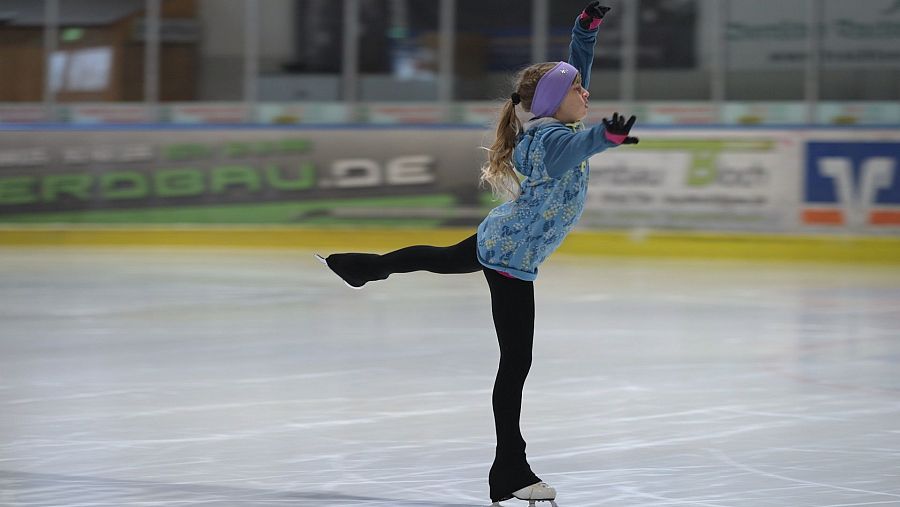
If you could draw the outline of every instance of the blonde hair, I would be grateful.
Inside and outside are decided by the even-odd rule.
[[[522,124],[516,114],[515,105],[510,97],[505,102],[499,116],[495,140],[488,150],[488,160],[481,168],[480,185],[483,189],[485,181],[491,186],[494,199],[505,198],[513,200],[519,196],[520,188],[520,182],[515,170],[513,155],[518,135],[522,130]],[[558,62],[546,62],[531,65],[520,71],[515,78],[515,93],[519,95],[523,109],[527,112],[531,110],[532,103],[538,83],[543,76],[558,64]],[[580,73],[576,77],[576,83],[580,83]]]

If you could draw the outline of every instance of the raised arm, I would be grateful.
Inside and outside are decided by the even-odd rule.
[[[572,38],[570,44],[569,63],[581,72],[583,88],[588,88],[589,84],[596,40],[599,27],[606,13],[612,9],[600,5],[599,1],[592,1],[577,18],[572,31]]]

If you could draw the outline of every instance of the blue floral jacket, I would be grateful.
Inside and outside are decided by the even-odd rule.
[[[590,171],[587,158],[616,145],[606,139],[602,123],[587,129],[582,123],[564,124],[552,117],[543,117],[527,122],[518,138],[513,157],[514,164],[518,172],[524,176],[519,197],[494,208],[479,226],[477,233],[477,254],[479,262],[487,268],[505,272],[518,279],[532,281],[537,278],[538,266],[554,252],[576,224],[584,209]],[[585,30],[576,22],[572,36],[569,63],[580,70],[584,88],[588,87],[596,32]]]

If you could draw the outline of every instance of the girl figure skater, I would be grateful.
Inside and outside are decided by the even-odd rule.
[[[582,214],[590,171],[587,158],[621,144],[637,144],[638,138],[628,136],[636,118],[632,116],[627,122],[617,113],[588,129],[581,122],[588,110],[589,84],[596,34],[605,14],[611,9],[593,1],[579,15],[573,29],[569,61],[533,64],[520,72],[514,92],[503,107],[488,161],[482,168],[481,183],[489,182],[495,195],[507,194],[511,199],[491,211],[477,229],[477,233],[450,247],[412,246],[382,255],[362,253],[336,253],[325,258],[315,255],[351,287],[360,289],[368,282],[387,279],[391,274],[424,271],[443,274],[483,272],[490,290],[493,319],[500,349],[500,361],[492,395],[492,403],[497,441],[495,458],[489,473],[490,497],[494,505],[513,497],[531,502],[548,501],[555,507],[556,490],[535,475],[526,459],[526,445],[519,427],[523,387],[532,362],[535,307],[533,283],[538,274],[538,267],[561,243]],[[516,115],[516,105],[532,113],[533,118],[522,125]],[[516,171],[526,177],[520,184]]]

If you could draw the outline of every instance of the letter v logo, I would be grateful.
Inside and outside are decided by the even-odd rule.
[[[805,188],[805,203],[801,219],[807,225],[844,225],[857,228],[868,226],[900,226],[900,179],[896,175],[900,159],[900,143],[809,143]]]
[[[893,184],[895,165],[895,160],[881,157],[869,159],[863,162],[861,168],[861,175],[858,186],[854,181],[854,175],[852,161],[846,158],[828,158],[819,159],[819,171],[822,175],[832,179],[836,190],[838,203],[842,209],[844,220],[850,226],[861,226],[866,224],[874,206],[875,196],[878,190],[890,188]]]

